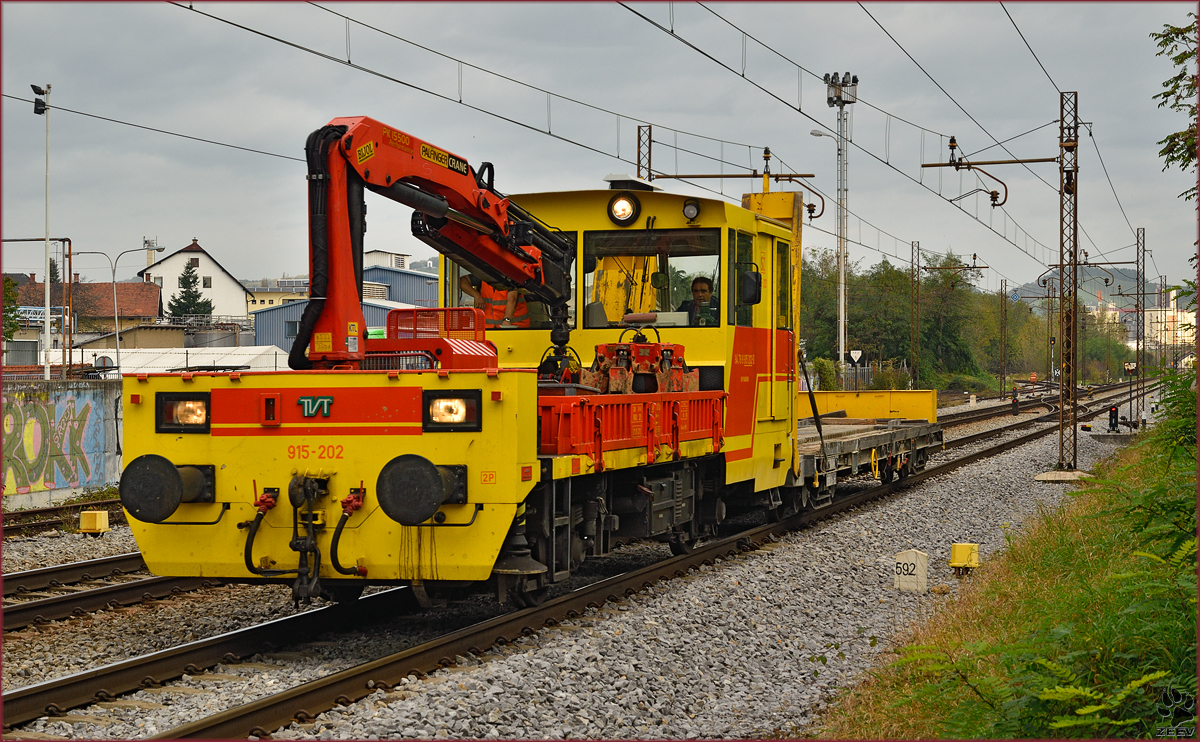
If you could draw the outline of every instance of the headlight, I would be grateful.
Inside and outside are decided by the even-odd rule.
[[[423,395],[423,428],[424,432],[449,431],[481,431],[480,411],[482,398],[482,390],[424,390]]]
[[[176,402],[173,406],[168,408],[165,422],[173,422],[184,425],[203,425],[207,419],[207,402],[202,400],[188,400]]]
[[[432,400],[429,411],[431,422],[438,423],[459,424],[465,422],[467,418],[467,400],[460,398],[441,398]]]
[[[210,399],[209,393],[157,393],[156,398],[156,433],[208,433],[210,429],[210,417],[209,413]]]
[[[696,219],[700,211],[700,206],[698,200],[692,199],[688,199],[684,201],[683,214],[687,220],[692,221]]]
[[[640,202],[632,193],[622,192],[613,197],[610,201],[608,208],[609,218],[619,226],[629,226],[636,221],[640,213]]]

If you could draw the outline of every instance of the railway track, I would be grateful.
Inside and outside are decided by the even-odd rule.
[[[3,537],[24,535],[62,526],[70,520],[78,517],[78,513],[83,510],[103,509],[109,511],[111,523],[125,522],[119,499],[110,499],[15,511],[3,512]]]
[[[722,557],[750,549],[778,535],[1032,441],[1056,431],[1052,426],[1013,438],[912,475],[906,479],[852,493],[819,510],[808,512],[697,547],[691,554],[672,558],[627,574],[604,580],[534,607],[497,617],[398,653],[369,662],[161,733],[157,738],[239,738],[251,735],[265,736],[269,731],[297,720],[306,721],[336,705],[357,701],[379,688],[388,689],[410,674],[424,674],[451,664],[458,655],[481,652],[582,613],[585,609],[638,591],[662,579],[669,579]],[[186,674],[197,675],[221,662],[234,662],[270,648],[295,643],[327,629],[345,630],[384,615],[416,608],[416,601],[404,587],[362,598],[357,603],[336,605],[23,688],[5,694],[6,727],[148,687],[157,686]],[[1082,421],[1100,414],[1103,408],[1079,414]]]
[[[9,631],[114,607],[126,606],[220,584],[217,580],[201,578],[145,577],[113,582],[112,578],[128,577],[145,570],[145,563],[139,553],[130,553],[98,559],[71,563],[9,574],[4,577],[3,630]]]

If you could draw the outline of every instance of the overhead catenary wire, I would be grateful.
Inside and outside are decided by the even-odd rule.
[[[741,77],[741,73],[677,33],[668,29],[625,3],[618,0],[618,4],[635,15],[721,67]],[[855,148],[876,161],[945,201],[950,201],[936,190],[925,185],[921,180],[906,173],[850,138],[848,145]],[[830,127],[802,109],[798,109],[779,96],[748,77],[742,77],[745,81],[786,106],[791,110],[803,116],[827,131],[833,131]],[[1002,235],[1003,239],[1028,257],[1044,267],[1046,263],[1015,242]],[[1050,248],[1034,238],[1034,243],[1047,250]],[[985,224],[976,217],[970,217],[978,223]],[[1026,237],[1032,237],[1025,231]],[[1001,234],[992,229],[994,233]]]
[[[1061,89],[1053,79],[1034,51],[1017,24],[1010,14],[1002,1],[999,4],[1035,60],[1057,92],[1062,93]]]
[[[305,159],[267,151],[181,133],[86,112],[55,105],[46,107],[53,110],[101,120],[167,135],[214,145],[289,160],[304,162]],[[10,94],[2,94],[5,98],[28,103],[33,100]]]

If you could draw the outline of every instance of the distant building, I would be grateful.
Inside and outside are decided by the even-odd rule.
[[[364,299],[369,296],[367,289],[368,282],[386,287],[386,296],[371,295],[372,297],[424,307],[433,307],[438,305],[437,286],[437,275],[376,265],[378,266],[364,266]]]
[[[241,280],[242,285],[249,293],[247,300],[247,314],[266,307],[281,305],[308,298],[309,288],[309,280],[307,276],[300,276],[275,279]]]
[[[71,286],[72,326],[76,332],[112,332],[114,328],[114,285],[110,283],[81,283],[76,280]],[[118,282],[116,286],[117,316],[122,329],[154,321],[163,314],[162,290],[155,284]],[[18,302],[21,307],[29,309],[21,313],[35,336],[44,316],[44,283],[29,280],[18,288]],[[66,304],[64,284],[51,284],[51,318],[59,318],[63,313],[62,307]]]
[[[370,266],[384,266],[392,268],[403,269],[409,268],[408,263],[408,259],[412,255],[389,252],[382,250],[370,250],[363,253],[363,264],[364,268]]]
[[[302,314],[309,301],[305,300],[285,305],[261,309],[254,313],[254,344],[259,346],[273,345],[289,352],[297,335]],[[385,328],[388,311],[395,308],[410,308],[414,305],[380,300],[364,300],[361,304],[367,328]]]
[[[178,294],[180,277],[188,263],[196,268],[200,281],[197,287],[203,297],[213,302],[213,316],[243,317],[247,315],[247,303],[252,296],[239,280],[226,270],[193,239],[191,244],[148,266],[137,274],[147,283],[153,283],[162,289],[164,307],[168,305],[170,298]]]

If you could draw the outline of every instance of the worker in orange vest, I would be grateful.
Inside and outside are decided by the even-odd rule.
[[[489,284],[471,276],[461,276],[459,283],[460,290],[472,298],[474,307],[483,310],[487,329],[526,328],[531,327],[527,304],[518,290],[495,289]]]

